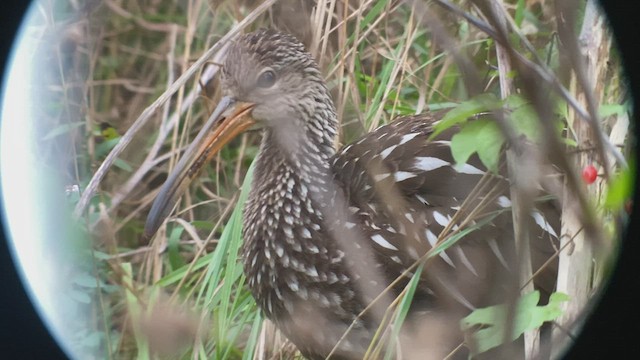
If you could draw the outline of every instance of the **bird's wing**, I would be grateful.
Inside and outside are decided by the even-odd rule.
[[[451,154],[450,142],[457,129],[452,128],[429,140],[437,118],[421,115],[400,118],[372,132],[356,142],[343,148],[334,158],[332,165],[335,178],[344,190],[352,211],[360,221],[359,225],[391,278],[396,278],[430,250],[435,256],[429,261],[424,282],[425,292],[443,293],[468,309],[497,301],[490,298],[497,293],[492,287],[500,287],[505,281],[497,276],[515,268],[512,216],[510,211],[509,184],[505,177],[498,174],[490,174],[475,154],[464,164],[456,165]],[[536,209],[532,215],[532,229],[536,235],[534,248],[544,250],[535,258],[542,262],[553,252],[553,245],[557,240],[559,217],[547,221],[544,213]],[[448,241],[456,244],[441,251],[431,249]],[[483,291],[477,291],[479,279],[488,282]]]

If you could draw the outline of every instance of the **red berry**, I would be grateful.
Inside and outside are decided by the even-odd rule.
[[[582,177],[586,184],[591,184],[596,181],[597,176],[597,172],[596,168],[592,165],[588,165],[583,169],[582,173]]]

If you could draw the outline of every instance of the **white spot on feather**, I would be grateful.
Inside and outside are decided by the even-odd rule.
[[[396,182],[400,182],[410,178],[416,177],[416,174],[410,172],[400,171],[399,171],[394,173],[394,177]]]
[[[316,267],[313,265],[311,265],[311,266],[307,268],[306,273],[308,275],[311,277],[318,277],[318,273]]]
[[[455,266],[453,262],[450,258],[445,251],[441,251],[439,254],[440,257],[451,266],[455,268]]]
[[[466,163],[461,166],[456,166],[455,168],[457,172],[462,173],[474,175],[484,175],[485,172],[467,163]]]
[[[327,280],[328,284],[333,284],[337,282],[338,280],[337,276],[333,272],[329,272],[327,276]]]
[[[495,239],[490,239],[488,242],[489,245],[494,254],[505,268],[509,269],[509,268],[506,261],[501,252]]]
[[[381,155],[382,159],[384,159],[399,145],[394,145],[390,146],[382,151],[380,155]]]
[[[416,194],[415,196],[424,204],[426,205],[430,205],[425,198],[420,195]]]
[[[412,223],[414,223],[414,221],[413,217],[411,213],[405,213],[405,217]]]
[[[478,274],[472,263],[469,260],[463,250],[459,247],[454,247],[457,252],[462,263],[476,276],[478,276]]]
[[[448,166],[450,165],[450,163],[441,159],[434,157],[416,157],[414,165],[415,169],[425,171],[429,171],[437,169],[441,167]]]
[[[537,225],[539,226],[550,234],[556,238],[557,238],[557,235],[555,231],[542,215],[541,213],[537,211],[533,211],[531,215],[534,219]]]
[[[437,237],[432,231],[428,230],[426,232],[426,236],[429,243],[432,247],[435,247],[437,241]],[[455,268],[455,266],[450,258],[446,253],[445,251],[441,251],[438,255],[446,262],[451,266]]]
[[[297,291],[298,296],[304,300],[308,300],[308,293],[306,288],[305,287],[301,287],[303,288],[300,288],[298,292]]]
[[[513,206],[510,200],[510,199],[503,195],[497,199],[497,203],[499,206],[504,208]]]
[[[459,290],[449,284],[449,282],[438,279],[438,280],[442,285],[449,293],[454,298],[463,305],[467,307],[470,310],[475,310],[475,308],[459,291]]]
[[[412,133],[402,136],[400,143],[398,144],[401,145],[407,142],[416,137],[420,133]]]
[[[281,263],[284,268],[288,268],[290,260],[288,255],[285,254],[282,258]]]
[[[439,224],[444,227],[446,227],[449,223],[449,221],[444,215],[437,211],[434,211],[433,214],[434,220]]]
[[[398,250],[397,248],[390,243],[383,237],[379,234],[375,234],[370,238],[374,241],[379,245],[385,248],[392,250]]]

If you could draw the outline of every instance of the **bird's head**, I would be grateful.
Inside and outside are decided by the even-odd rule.
[[[335,111],[320,71],[313,58],[294,36],[270,30],[259,30],[240,37],[229,46],[222,68],[222,87],[225,94],[201,131],[186,151],[163,186],[153,204],[146,223],[144,237],[151,238],[169,214],[179,198],[204,165],[227,143],[241,133],[256,124],[268,130],[287,151],[296,151],[306,144],[314,144],[315,148],[330,149],[336,132]],[[315,139],[309,138],[308,133],[317,134]],[[308,132],[309,124],[316,130]]]
[[[312,56],[305,49],[303,44],[291,35],[271,30],[262,29],[243,36],[230,45],[222,69],[222,86],[226,95],[239,102],[251,104],[253,119],[265,127],[286,126],[295,126],[301,124],[289,123],[303,120],[305,114],[313,114],[327,92],[321,74]]]

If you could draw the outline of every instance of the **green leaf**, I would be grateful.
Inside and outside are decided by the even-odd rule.
[[[568,112],[568,106],[566,102],[560,101],[556,101],[554,106],[553,113],[563,119],[567,119],[569,115]]]
[[[179,243],[180,237],[184,229],[182,226],[175,226],[172,230],[167,240],[168,244],[168,253],[169,263],[171,264],[171,268],[174,269],[180,268],[185,265],[183,260],[179,253]]]
[[[443,131],[457,124],[461,123],[474,116],[480,113],[500,108],[501,102],[493,93],[485,93],[464,102],[463,102],[445,114],[441,121],[434,125],[434,131],[430,138],[433,139]]]
[[[625,202],[633,196],[633,186],[635,182],[635,178],[633,169],[634,167],[631,163],[629,167],[614,175],[614,176],[609,185],[605,199],[604,206],[609,209],[615,211],[619,210],[624,206]]]
[[[451,144],[452,155],[458,166],[465,164],[471,155],[477,152],[480,159],[483,163],[490,171],[497,172],[501,147],[504,142],[504,138],[495,122],[487,119],[479,119],[468,123],[456,134],[452,137]]]
[[[79,272],[74,275],[73,279],[73,283],[82,287],[89,288],[96,288],[98,285],[98,281],[95,277],[90,275],[90,274],[83,272]]]
[[[514,20],[514,21],[518,27],[520,27],[524,18],[524,13],[526,10],[526,5],[524,0],[518,0],[515,13]]]
[[[78,302],[85,304],[90,304],[91,302],[91,298],[89,294],[83,291],[76,290],[74,289],[69,289],[67,295],[72,299]]]
[[[516,94],[511,94],[513,95],[509,95],[505,100],[504,98],[504,104],[506,108],[513,110],[526,105],[530,104],[530,101],[524,97],[520,95]]]
[[[517,134],[523,134],[529,139],[533,141],[539,141],[541,132],[540,129],[540,124],[537,113],[531,105],[525,105],[517,108],[511,113],[511,119],[516,130]]]
[[[100,345],[100,343],[104,337],[104,333],[102,332],[96,331],[98,332],[93,332],[83,337],[80,343],[82,346],[91,347],[96,347]]]
[[[504,344],[505,340],[514,341],[525,332],[538,328],[546,322],[555,320],[562,314],[561,303],[569,300],[569,296],[562,293],[555,293],[550,296],[549,303],[543,306],[537,306],[540,296],[538,290],[524,295],[516,302],[513,317],[512,332],[509,336],[505,336],[509,313],[509,305],[503,304],[477,309],[461,320],[461,328],[464,332],[474,356]]]
[[[133,170],[133,169],[128,163],[121,159],[117,158],[116,158],[113,163],[113,165],[127,172],[132,172]]]
[[[478,150],[476,139],[477,136],[487,124],[487,120],[481,120],[472,122],[463,127],[461,131],[452,137],[451,146],[452,156],[458,165],[466,163],[470,156]]]
[[[602,118],[605,118],[615,114],[615,115],[619,115],[623,113],[627,110],[627,107],[623,104],[604,104],[599,106],[598,116]]]
[[[532,141],[539,141],[541,132],[538,115],[528,99],[516,94],[517,95],[512,95],[505,99],[505,106],[510,112],[510,119],[518,135],[522,134]]]
[[[195,220],[194,220],[190,222],[192,226],[197,229],[200,230],[212,231],[214,229],[214,225],[211,221]]]
[[[120,136],[116,138],[110,139],[104,141],[97,145],[95,149],[95,153],[96,157],[100,158],[107,155],[120,140]]]
[[[388,5],[388,1],[380,0],[369,10],[359,25],[360,26],[360,30],[364,29],[364,27],[371,23],[382,11],[384,7]]]
[[[458,104],[453,102],[441,102],[439,103],[430,103],[429,105],[429,109],[430,111],[434,111],[446,109],[451,109],[455,108]]]
[[[209,253],[199,258],[191,268],[191,264],[187,264],[171,272],[163,277],[157,281],[156,285],[160,287],[166,287],[172,284],[179,282],[183,277],[187,275],[187,271],[191,269],[191,274],[192,273],[206,266],[210,265],[213,258],[214,253]]]
[[[43,138],[43,140],[49,140],[58,136],[72,131],[73,130],[85,125],[85,123],[83,122],[74,122],[72,123],[67,123],[56,127],[47,133]]]
[[[93,255],[96,259],[101,260],[109,260],[113,257],[112,256],[103,252],[97,250],[93,250]]]

